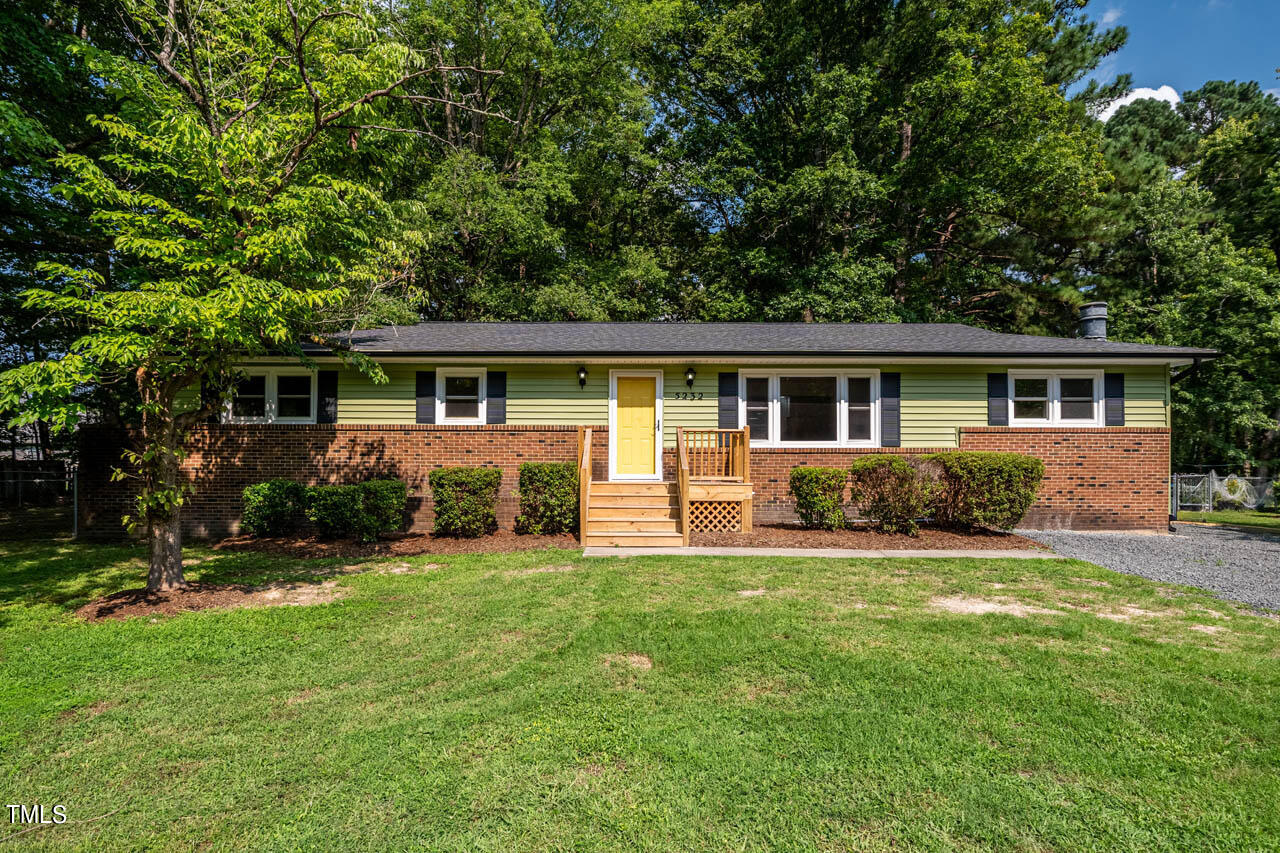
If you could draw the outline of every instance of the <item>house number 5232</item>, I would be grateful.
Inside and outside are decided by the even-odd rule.
[[[682,400],[704,400],[704,392],[673,392],[671,399]]]

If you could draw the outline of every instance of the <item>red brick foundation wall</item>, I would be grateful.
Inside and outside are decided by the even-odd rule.
[[[1037,456],[1045,462],[1045,475],[1038,498],[1022,523],[1029,528],[1064,528],[1086,530],[1168,530],[1169,509],[1170,435],[1168,428],[1113,427],[1103,428],[1044,428],[976,427],[961,430],[961,450],[1017,452]]]
[[[281,476],[309,484],[352,482],[379,475],[403,478],[410,488],[410,530],[430,530],[433,514],[427,478],[432,469],[456,465],[498,467],[504,471],[498,511],[499,524],[509,529],[519,508],[515,492],[519,464],[526,461],[572,461],[578,436],[576,426],[360,426],[212,425],[195,430],[182,468],[195,490],[184,510],[185,532],[196,537],[221,537],[237,531],[244,486]],[[961,449],[1024,452],[1045,460],[1046,474],[1040,493],[1024,522],[1026,527],[1061,527],[1079,529],[1167,529],[1168,509],[1169,431],[1155,428],[1051,429],[982,427],[961,430]],[[110,483],[110,470],[119,464],[122,434],[89,428],[82,437],[80,472],[80,528],[84,536],[97,538],[121,536],[120,516],[132,508],[129,484]],[[754,518],[760,522],[795,520],[793,504],[787,493],[790,470],[801,465],[847,467],[854,456],[869,453],[923,454],[947,449],[752,449],[752,478],[755,485]],[[608,477],[608,430],[593,426],[593,479]],[[675,452],[668,448],[663,455],[664,479],[674,480]]]
[[[410,530],[429,531],[434,517],[427,477],[432,469],[456,465],[496,467],[504,471],[497,514],[500,526],[510,528],[518,511],[516,490],[519,464],[529,461],[573,461],[576,452],[578,427],[503,425],[468,426],[210,425],[194,430],[182,469],[194,492],[183,509],[185,533],[198,538],[220,538],[237,532],[245,486],[281,476],[310,485],[354,482],[373,477],[395,477],[405,480],[409,489]],[[120,515],[129,509],[131,489],[109,480],[111,467],[118,466],[122,435],[87,429],[82,441],[81,490],[81,531],[93,539],[121,535]],[[607,438],[592,443],[605,452]]]
[[[750,452],[751,479],[754,485],[753,520],[760,523],[788,522],[795,521],[794,501],[789,495],[790,473],[794,467],[809,466],[848,468],[854,458],[861,455],[887,453],[910,455],[939,452],[949,448],[902,449],[898,448],[847,448],[813,449],[752,448]],[[852,514],[852,507],[847,510]]]
[[[1085,530],[1166,530],[1168,525],[1170,452],[1169,430],[1164,428],[1033,428],[975,427],[961,429],[961,450],[1016,452],[1037,456],[1045,462],[1045,476],[1038,497],[1022,523],[1026,528],[1065,528]],[[947,451],[954,448],[819,449],[813,450],[752,448],[751,465],[755,493],[754,518],[761,522],[795,521],[793,501],[788,496],[790,470],[801,465],[847,467],[855,456],[870,453],[922,454]]]

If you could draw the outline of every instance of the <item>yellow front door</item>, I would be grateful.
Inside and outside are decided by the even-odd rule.
[[[655,474],[656,410],[656,377],[620,376],[616,380],[616,474],[621,477],[651,476]]]

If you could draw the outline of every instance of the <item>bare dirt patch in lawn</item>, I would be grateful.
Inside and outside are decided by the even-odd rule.
[[[503,553],[551,548],[576,549],[580,547],[577,538],[570,534],[548,535],[526,535],[500,529],[492,534],[471,539],[417,534],[401,534],[373,543],[363,543],[352,540],[323,540],[313,537],[275,537],[259,538],[240,536],[225,539],[213,546],[215,550],[260,552],[308,559],[337,557],[410,556],[430,554]]]
[[[766,595],[767,590],[763,588],[759,588],[757,589],[747,589],[739,590],[737,594],[742,597],[756,597]]]
[[[1034,615],[1061,615],[1062,611],[1039,607],[1003,598],[995,600],[962,596],[951,596],[949,597],[936,597],[930,600],[930,606],[952,613],[964,615],[1002,614],[1023,617]]]
[[[92,718],[100,715],[110,709],[116,707],[117,703],[100,700],[88,706],[69,709],[62,712],[58,715],[61,719],[68,720],[78,717],[82,714],[86,718]]]
[[[931,550],[1048,550],[1045,546],[1017,534],[992,532],[968,533],[921,527],[918,537],[881,533],[864,526],[835,531],[807,530],[796,524],[755,524],[751,533],[691,533],[689,545],[704,547],[836,548],[867,550],[901,550],[908,549]]]
[[[1165,615],[1176,614],[1176,610],[1164,613],[1127,605],[1120,608],[1093,613],[1098,617],[1114,621],[1127,622],[1137,618],[1153,618]]]
[[[299,606],[328,603],[344,596],[346,591],[337,586],[337,580],[316,584],[279,583],[258,587],[242,585],[222,585],[193,583],[184,589],[153,593],[143,589],[126,590],[98,599],[79,608],[75,613],[87,621],[94,622],[112,619],[126,619],[139,616],[165,616],[210,609],[230,609],[248,607]]]
[[[646,671],[653,669],[653,661],[646,655],[635,653],[623,653],[621,654],[606,654],[603,659],[605,666],[609,667],[620,666],[625,666],[633,669]]]

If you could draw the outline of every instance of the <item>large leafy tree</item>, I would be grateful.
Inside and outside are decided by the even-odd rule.
[[[761,3],[754,0],[704,0],[686,5],[681,29],[665,43],[651,65],[663,120],[678,143],[681,180],[708,233],[700,283],[708,292],[709,312],[721,316],[835,320],[958,317],[997,326],[1045,327],[1040,298],[1073,299],[1071,288],[1020,266],[1019,242],[1036,237],[1085,208],[1106,184],[1095,124],[1063,91],[1122,40],[1122,34],[1102,33],[1077,15],[1075,4],[937,0]]]
[[[88,121],[89,115],[112,110],[111,94],[94,83],[91,71],[75,44],[89,43],[116,51],[125,48],[125,33],[118,14],[106,4],[92,2],[68,3],[39,0],[15,0],[0,7],[0,289],[0,371],[64,350],[75,331],[64,323],[46,321],[40,313],[23,307],[23,293],[40,280],[37,264],[54,260],[73,265],[103,267],[109,244],[88,222],[88,211],[74,201],[50,192],[65,176],[52,158],[59,153],[96,153],[105,139]],[[39,418],[24,430],[27,441],[36,445],[43,456],[68,450]],[[129,400],[102,398],[93,401],[104,413]],[[6,422],[15,413],[4,412]]]
[[[645,132],[654,119],[644,86],[635,73],[637,51],[665,27],[667,0],[518,0],[514,2],[410,0],[388,12],[388,25],[405,41],[420,45],[452,72],[411,81],[394,97],[396,128],[363,123],[360,143],[387,151],[386,181],[398,212],[413,228],[413,274],[428,316],[461,319],[639,319],[664,313],[681,262],[675,253],[694,223],[673,195],[664,176],[658,140]],[[469,112],[449,105],[467,103]]]
[[[1103,227],[1094,232],[1095,248],[1080,272],[1081,284],[1112,303],[1117,333],[1134,339],[1217,347],[1224,356],[1175,385],[1175,465],[1268,465],[1280,450],[1276,425],[1280,415],[1280,358],[1280,277],[1277,273],[1277,178],[1280,174],[1280,104],[1253,84],[1213,81],[1185,94],[1176,108],[1161,101],[1142,100],[1121,108],[1106,126],[1104,149],[1117,181],[1107,200]]]
[[[138,479],[137,522],[146,528],[150,549],[149,589],[182,586],[180,513],[185,493],[178,473],[186,432],[220,404],[212,395],[184,412],[179,394],[196,383],[222,388],[242,357],[272,352],[302,357],[301,340],[324,333],[322,322],[352,294],[404,276],[406,260],[396,220],[368,172],[357,167],[356,125],[381,123],[379,107],[415,80],[451,72],[436,58],[384,36],[365,6],[271,1],[193,6],[170,0],[162,5],[131,1],[122,8],[132,47],[128,54],[103,51],[84,41],[71,46],[116,108],[87,122],[105,141],[99,153],[62,152],[54,163],[69,176],[55,192],[90,212],[91,223],[110,248],[98,264],[52,257],[41,265],[49,284],[25,291],[25,308],[74,327],[76,336],[64,352],[14,368],[0,377],[0,406],[19,412],[19,423],[42,417],[61,429],[73,426],[85,415],[76,393],[85,386],[129,385],[140,400],[135,444],[120,475]],[[447,103],[462,116],[472,107],[464,102]]]
[[[1214,223],[1213,196],[1192,180],[1163,176],[1137,192],[1131,215],[1132,230],[1119,241],[1113,282],[1100,281],[1100,292],[1113,300],[1113,332],[1127,340],[1214,347],[1223,356],[1190,373],[1174,386],[1174,458],[1180,463],[1213,462],[1236,466],[1262,462],[1275,456],[1274,433],[1280,406],[1280,275],[1276,274],[1269,251],[1236,247],[1223,227]]]

